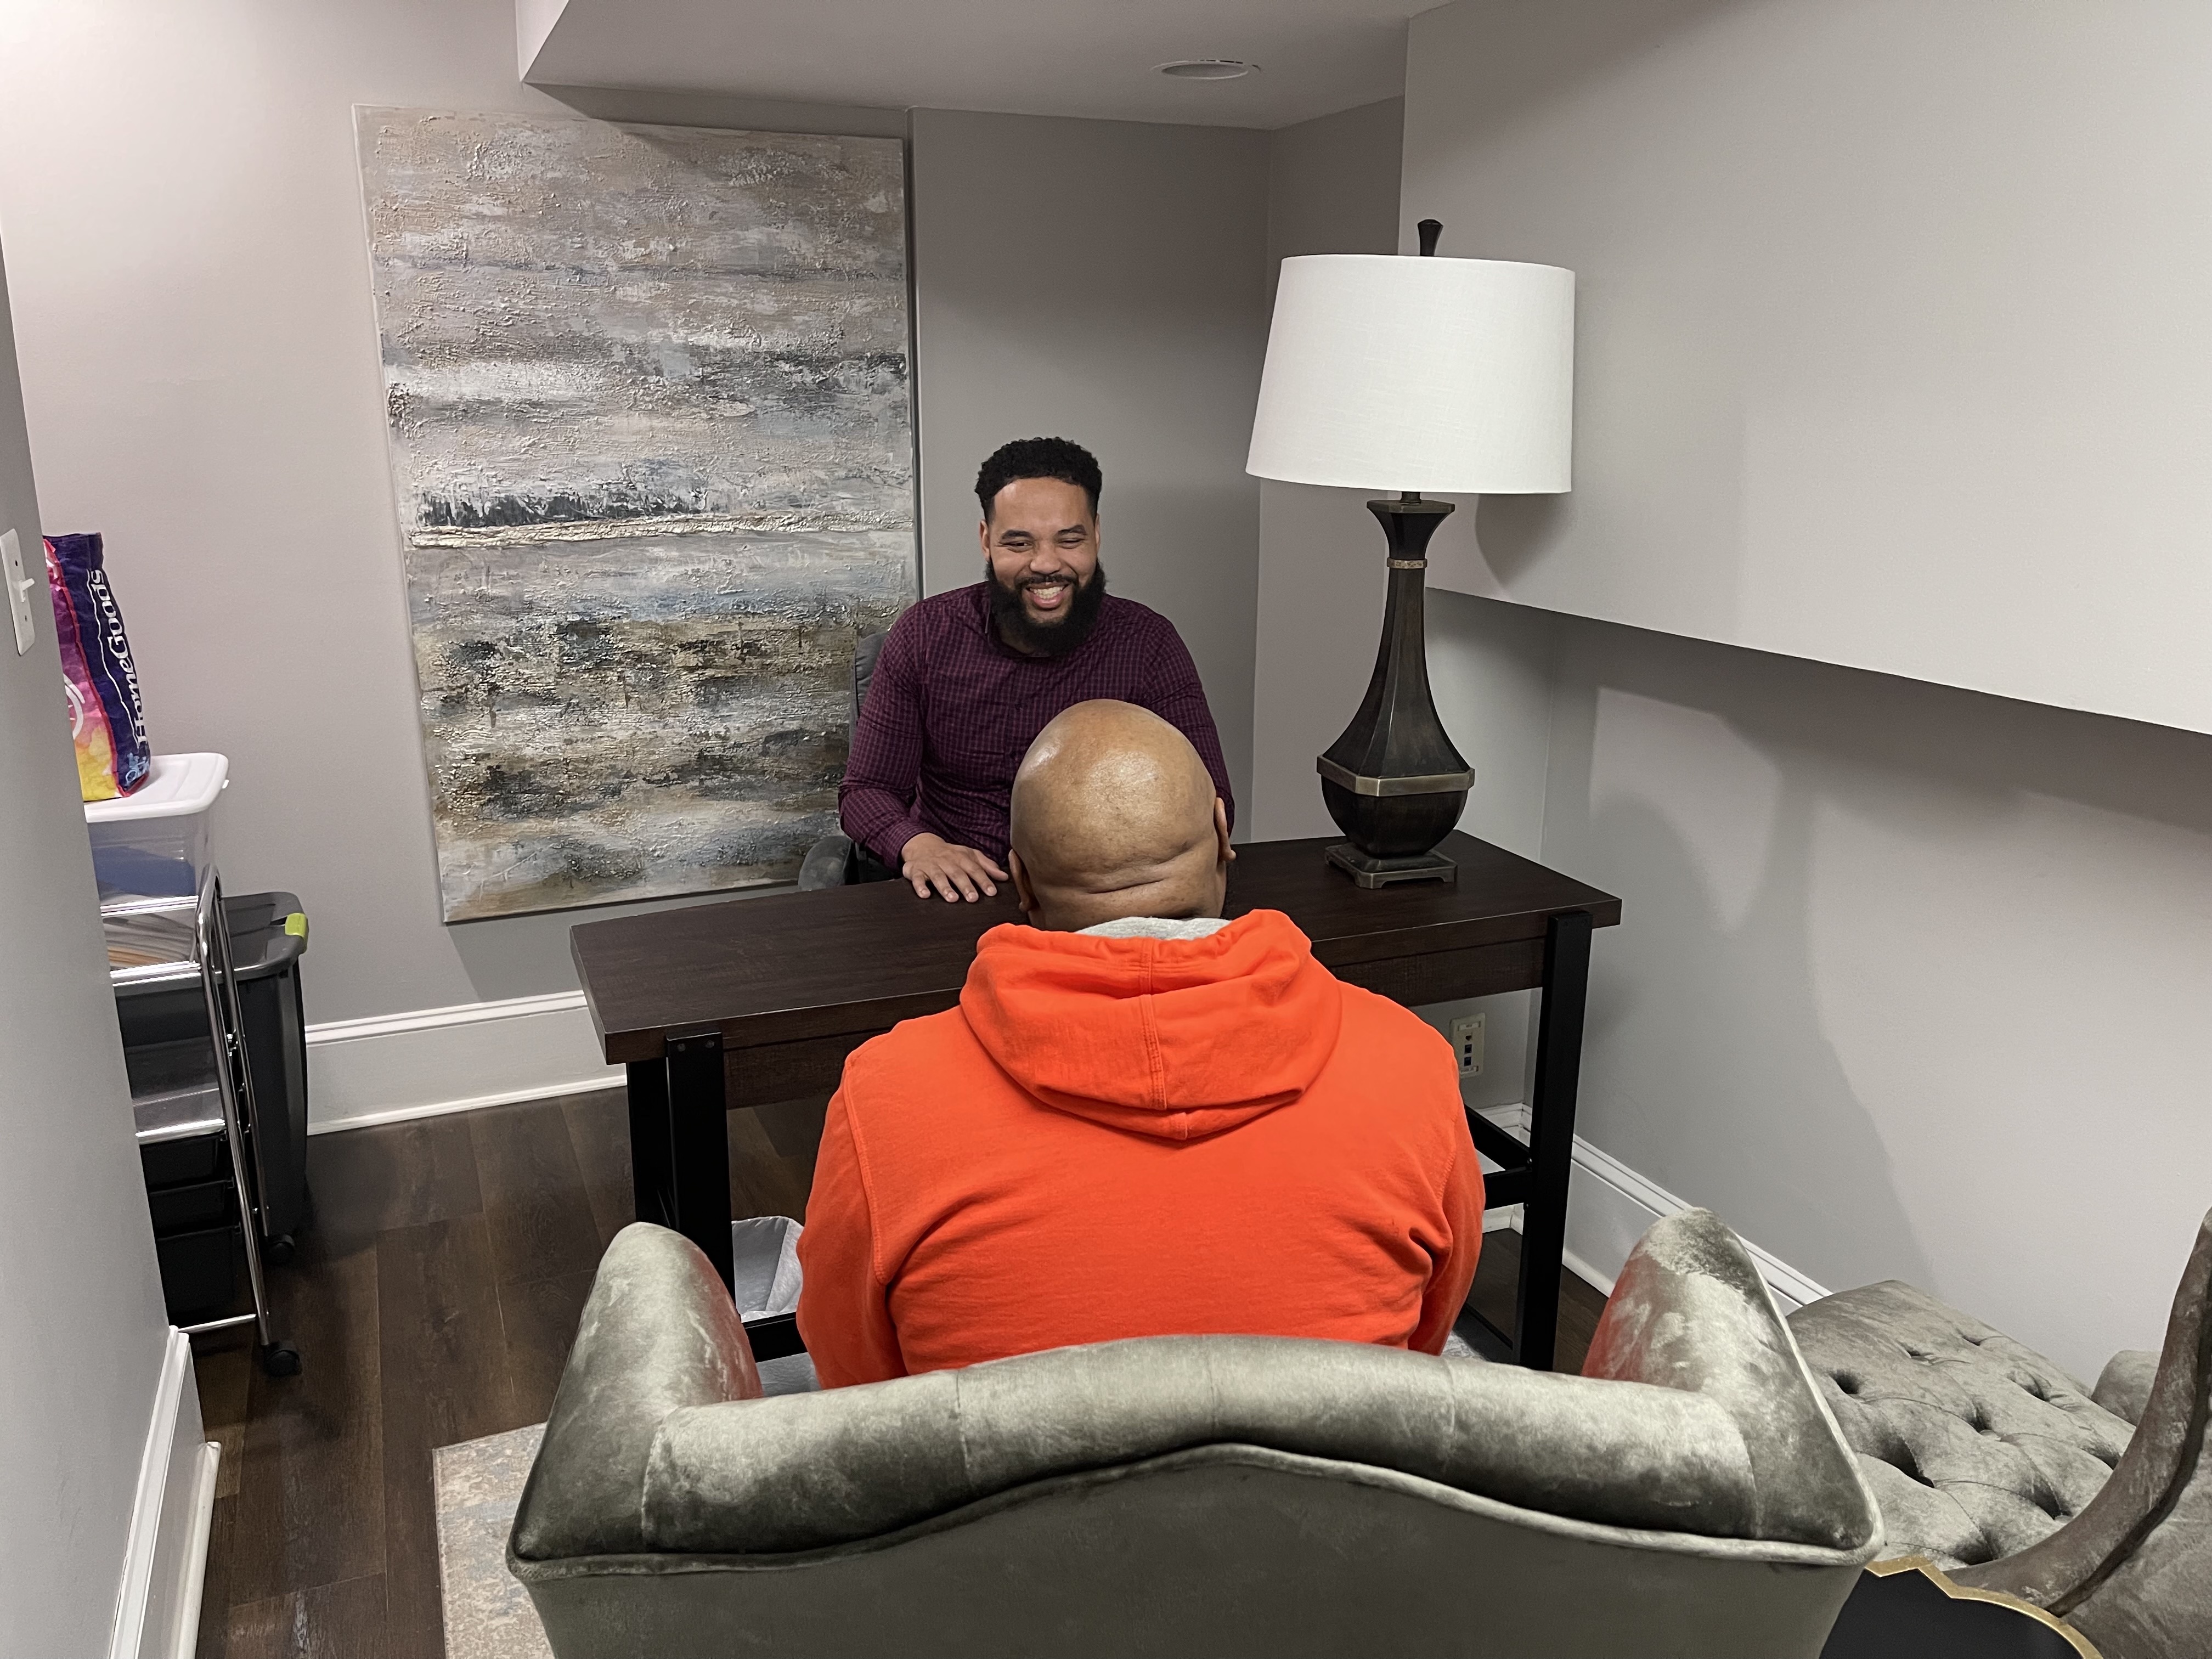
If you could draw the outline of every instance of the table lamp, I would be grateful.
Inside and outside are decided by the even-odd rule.
[[[1380,648],[1366,695],[1349,726],[1316,762],[1330,816],[1350,839],[1328,848],[1328,857],[1364,888],[1416,879],[1455,879],[1453,861],[1433,850],[1458,822],[1474,776],[1439,721],[1428,683],[1424,625],[1425,550],[1436,528],[1455,507],[1420,493],[1560,493],[1571,487],[1574,273],[1540,264],[1433,257],[1442,224],[1421,221],[1419,257],[1316,254],[1283,261],[1246,470],[1259,477],[1320,485],[1398,489],[1398,499],[1368,501],[1388,542],[1389,595]]]

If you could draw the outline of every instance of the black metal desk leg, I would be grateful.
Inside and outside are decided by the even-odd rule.
[[[636,1218],[679,1231],[700,1247],[727,1284],[732,1273],[724,1054],[719,1031],[671,1036],[662,1060],[629,1063],[627,1069],[634,1195]]]
[[[670,1182],[674,1213],[667,1224],[700,1246],[726,1285],[732,1281],[732,1203],[729,1186],[725,1054],[719,1030],[669,1036],[665,1063],[669,1107]]]
[[[657,1224],[672,1225],[675,1206],[671,1179],[672,1152],[665,1060],[631,1061],[626,1066],[630,1154],[632,1165],[635,1218]]]
[[[1571,912],[1553,917],[1547,927],[1537,1054],[1531,1103],[1529,1188],[1524,1204],[1515,1350],[1517,1362],[1533,1369],[1551,1370],[1554,1363],[1559,1301],[1593,919],[1587,912]]]

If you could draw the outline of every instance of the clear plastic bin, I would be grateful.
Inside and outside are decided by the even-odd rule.
[[[213,861],[209,826],[212,811],[228,782],[228,759],[219,753],[154,756],[149,781],[129,796],[84,804],[102,904],[157,898],[187,898],[196,896],[204,873]]]

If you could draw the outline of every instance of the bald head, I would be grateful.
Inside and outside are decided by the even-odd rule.
[[[1025,913],[1036,927],[1067,932],[1127,916],[1218,916],[1224,895],[1228,848],[1226,814],[1202,761],[1180,730],[1146,710],[1120,702],[1096,701],[1072,706],[1044,727],[1029,750],[1013,784],[1011,808],[1014,877]]]

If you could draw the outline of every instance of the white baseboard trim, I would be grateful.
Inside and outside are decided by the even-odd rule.
[[[220,1443],[210,1440],[202,1445],[195,1474],[197,1483],[192,1528],[185,1560],[185,1589],[174,1624],[179,1638],[167,1651],[175,1659],[194,1659],[204,1589],[205,1573],[222,1452]]]
[[[220,1452],[204,1436],[189,1338],[173,1327],[169,1329],[141,1466],[109,1648],[110,1659],[190,1659],[194,1652]]]
[[[1564,1261],[1571,1272],[1609,1295],[1628,1252],[1654,1221],[1694,1206],[1577,1136],[1574,1143]],[[1785,1315],[1831,1293],[1825,1287],[1746,1238],[1744,1243]],[[1527,1138],[1529,1114],[1525,1103],[1480,1109],[1483,1115],[1522,1139]],[[1519,1226],[1519,1206],[1485,1215],[1486,1231],[1495,1226]]]
[[[409,1013],[310,1025],[307,1032],[310,1134],[603,1089],[623,1082],[623,1067],[605,1066],[581,991],[419,1011]]]

